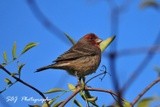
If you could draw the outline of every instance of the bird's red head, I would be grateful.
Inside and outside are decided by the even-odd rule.
[[[98,38],[95,34],[91,33],[87,34],[84,36],[84,38],[85,40],[93,45],[98,46],[99,48],[99,44],[103,41],[102,40]]]

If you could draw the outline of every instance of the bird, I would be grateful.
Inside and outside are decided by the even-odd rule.
[[[95,34],[93,33],[89,33],[85,35],[75,44],[67,51],[63,53],[63,54],[58,57],[57,58],[57,59],[53,61],[53,63],[47,66],[42,67],[37,69],[35,72],[38,72],[49,69],[60,69],[65,70],[71,75],[75,76],[79,78],[82,78],[86,76],[95,72],[100,64],[101,60],[101,53],[100,44],[102,41],[102,39],[98,38],[99,37]]]

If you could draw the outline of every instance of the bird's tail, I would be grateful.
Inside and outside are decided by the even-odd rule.
[[[39,72],[45,70],[53,68],[52,66],[54,65],[47,65],[49,66],[45,66],[37,69],[35,72]]]

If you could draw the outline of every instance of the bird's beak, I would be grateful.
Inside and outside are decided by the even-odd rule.
[[[104,40],[98,38],[95,40],[98,45]]]

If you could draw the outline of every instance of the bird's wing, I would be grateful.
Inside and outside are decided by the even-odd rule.
[[[87,49],[89,48],[86,48],[86,50],[84,46],[82,50],[82,48],[72,48],[63,54],[61,55],[55,60],[52,62],[57,62],[61,61],[72,60],[82,57],[93,55],[95,55],[95,53]]]

